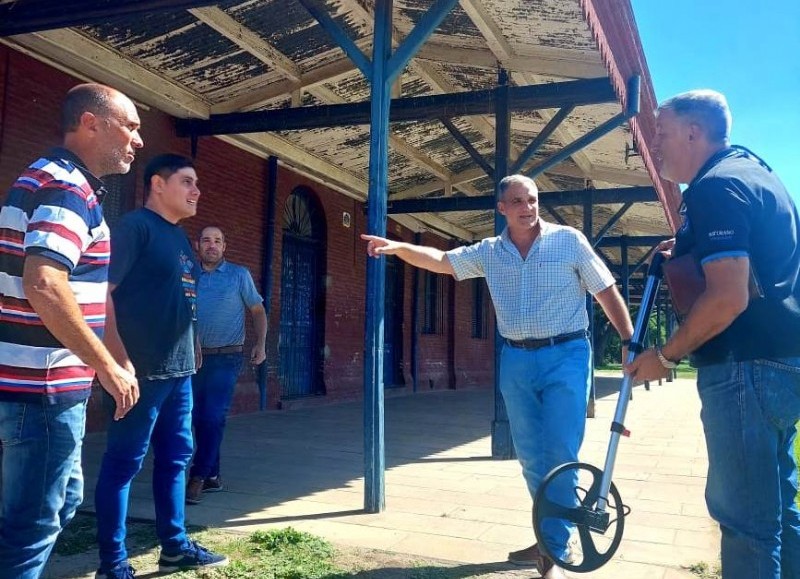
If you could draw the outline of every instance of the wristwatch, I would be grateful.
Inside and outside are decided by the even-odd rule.
[[[675,369],[677,366],[679,363],[669,359],[664,355],[660,346],[655,348],[655,352],[662,366],[666,369]]]

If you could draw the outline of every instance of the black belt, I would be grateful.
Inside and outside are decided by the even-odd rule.
[[[243,353],[243,345],[230,345],[232,346],[227,346],[215,348],[201,348],[202,355],[228,354]]]
[[[528,350],[533,350],[566,342],[581,338],[586,338],[588,333],[584,330],[568,333],[548,338],[538,339],[528,339],[518,340],[504,339],[509,346]]]

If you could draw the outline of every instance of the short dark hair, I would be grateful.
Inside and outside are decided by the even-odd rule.
[[[199,242],[202,238],[203,232],[207,229],[212,228],[216,229],[221,233],[223,242],[225,242],[225,238],[226,238],[224,230],[220,227],[216,225],[207,225],[200,229],[200,230],[198,234],[198,240]]]
[[[517,184],[521,184],[533,188],[538,196],[538,188],[534,180],[531,178],[521,174],[514,174],[503,178],[499,183],[498,188],[498,201],[502,201],[508,188],[512,185]]]
[[[81,117],[85,111],[100,116],[108,116],[113,110],[112,100],[114,95],[114,90],[104,85],[93,83],[79,84],[69,90],[62,104],[61,119],[61,129],[63,134],[75,131],[80,124]]]
[[[184,168],[194,168],[194,164],[192,160],[181,155],[169,153],[159,155],[150,160],[145,169],[144,176],[144,187],[145,195],[149,195],[150,191],[152,177],[157,175],[166,180],[172,175]]]

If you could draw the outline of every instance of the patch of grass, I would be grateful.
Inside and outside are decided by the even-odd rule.
[[[75,517],[60,535],[54,547],[55,553],[65,556],[69,556],[79,554],[95,548],[96,544],[96,521],[95,517],[77,513]]]
[[[710,565],[705,562],[700,562],[689,566],[688,569],[691,573],[695,574],[699,579],[721,579],[721,569],[719,564]]]
[[[345,573],[336,567],[333,561],[335,551],[330,544],[320,538],[289,527],[285,529],[253,532],[247,539],[229,543],[230,554],[237,564],[219,570],[219,577],[231,578],[261,576],[279,579],[315,579],[339,577],[346,577]]]
[[[795,440],[795,444],[796,464],[800,465],[800,435],[798,435]],[[799,491],[796,498],[798,506],[800,507],[800,493]],[[798,431],[800,431],[800,422],[798,422],[797,427]]]

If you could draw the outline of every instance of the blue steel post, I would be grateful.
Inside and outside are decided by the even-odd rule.
[[[277,183],[278,161],[277,157],[271,155],[268,159],[268,174],[266,208],[266,226],[264,236],[264,256],[262,264],[262,291],[264,295],[264,302],[268,321],[271,313],[271,298],[272,294],[274,241],[275,227],[275,217],[277,197]],[[257,368],[257,380],[259,391],[259,410],[265,410],[267,405],[268,360],[266,360]]]
[[[382,512],[385,508],[384,403],[383,373],[385,272],[386,268],[385,258],[367,260],[365,349],[364,372],[365,390],[364,403],[365,469],[365,486],[364,509],[370,513]],[[389,110],[391,94],[386,67],[391,52],[392,0],[376,0],[371,85],[371,118],[368,207],[368,231],[373,235],[386,236],[388,184],[388,156]]]
[[[496,92],[496,134],[494,171],[495,183],[495,197],[499,198],[499,182],[506,176],[509,167],[510,135],[511,118],[509,105],[508,76],[506,69],[499,70],[498,85]],[[500,390],[499,382],[500,358],[503,345],[503,339],[495,328],[494,396],[495,404],[495,412],[492,424],[492,457],[496,459],[510,459],[515,457],[506,408]],[[495,210],[495,234],[500,234],[506,225],[505,218]]]
[[[587,295],[586,306],[589,324],[588,328],[589,338],[592,353],[592,357],[590,367],[590,392],[587,410],[587,418],[595,418],[596,393],[595,384],[595,372],[594,374],[596,352],[594,348],[594,333],[595,329],[594,316],[594,301],[592,295]],[[594,244],[593,223],[593,200],[591,190],[587,190],[587,197],[583,205],[583,232],[590,244]]]
[[[413,386],[412,391],[416,393],[418,388],[419,378],[419,278],[419,268],[414,267],[412,277],[412,299],[411,340],[412,376]],[[415,231],[414,236],[414,244],[421,245],[421,233]]]

